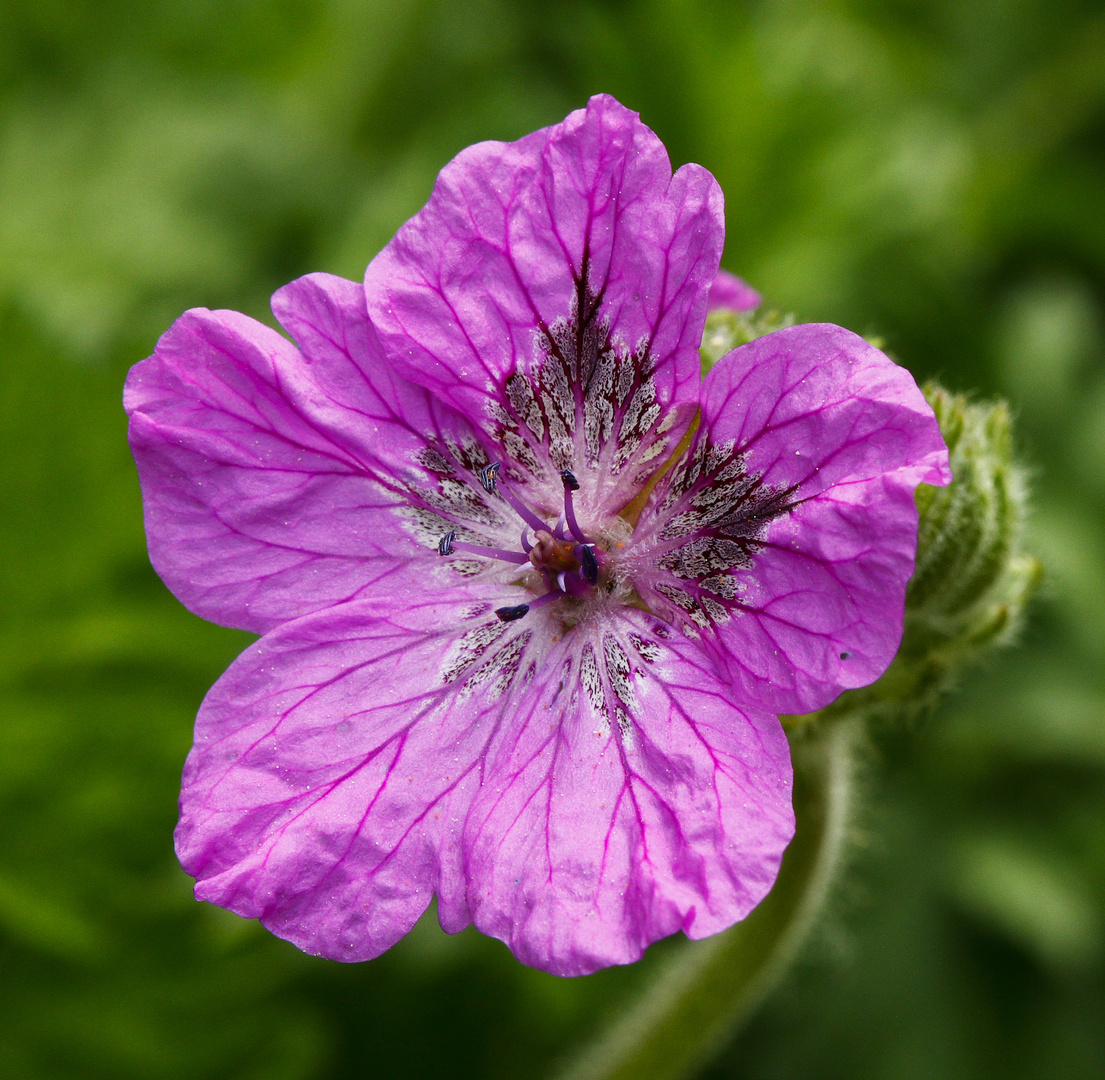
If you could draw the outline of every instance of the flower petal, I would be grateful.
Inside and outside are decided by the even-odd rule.
[[[195,895],[262,923],[309,953],[352,962],[377,956],[409,930],[437,889],[442,923],[455,932],[469,923],[459,839],[465,813],[481,780],[482,754],[495,732],[504,683],[514,677],[527,630],[520,624],[503,624],[483,605],[457,591],[431,594],[407,607],[381,600],[357,601],[283,625],[247,649],[208,693],[197,720],[195,744],[185,768],[176,848],[183,867],[197,879]]]
[[[699,166],[686,165],[673,176],[663,145],[638,117],[607,96],[598,96],[562,123],[510,144],[487,142],[468,148],[442,171],[430,201],[371,263],[365,276],[369,311],[389,358],[405,377],[431,389],[505,444],[515,440],[514,460],[535,475],[568,467],[580,471],[581,500],[615,511],[638,492],[643,464],[663,457],[689,423],[697,395],[700,342],[709,288],[717,270],[723,238],[722,195],[712,176]]]
[[[596,627],[578,626],[543,663],[525,696],[505,719],[465,829],[470,903],[477,928],[506,942],[520,960],[560,975],[584,974],[610,964],[636,961],[649,943],[681,929],[693,939],[716,933],[745,916],[770,889],[793,830],[789,747],[776,716],[736,707],[708,657],[650,616],[628,609]]]
[[[906,585],[913,570],[918,520],[912,494],[918,482],[944,484],[950,481],[947,453],[934,415],[908,372],[854,334],[833,325],[791,327],[740,347],[716,365],[703,384],[702,425],[684,460],[657,488],[634,542],[655,561],[641,572],[638,588],[717,653],[728,669],[738,698],[777,712],[808,712],[824,706],[845,689],[869,684],[887,668],[901,640]]]
[[[162,337],[153,356],[133,368],[125,392],[132,448],[140,471],[151,560],[166,583],[192,611],[215,621],[263,633],[281,622],[383,588],[419,586],[456,572],[435,557],[436,539],[453,523],[484,530],[493,539],[508,526],[500,513],[486,504],[472,472],[489,460],[470,425],[460,415],[393,374],[381,357],[366,315],[361,286],[326,275],[313,275],[288,285],[274,296],[274,310],[301,342],[301,350],[268,327],[235,312],[189,311]]]

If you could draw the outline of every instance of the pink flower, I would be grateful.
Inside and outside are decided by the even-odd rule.
[[[125,393],[153,563],[178,598],[203,618],[261,633],[204,699],[183,781],[177,851],[201,898],[254,918],[310,953],[348,961],[376,957],[407,932],[435,895],[446,931],[470,924],[503,940],[523,962],[566,976],[636,959],[650,942],[679,930],[699,939],[742,919],[770,889],[793,828],[788,747],[776,713],[811,711],[883,672],[899,642],[916,537],[915,484],[948,482],[947,456],[933,415],[908,373],[852,333],[831,325],[795,326],[735,350],[701,380],[698,347],[723,242],[722,194],[710,173],[692,164],[673,174],[661,142],[613,98],[597,97],[562,123],[513,142],[470,146],[442,171],[431,199],[369,266],[364,286],[318,273],[277,292],[272,310],[296,343],[238,313],[190,310],[131,373]]]

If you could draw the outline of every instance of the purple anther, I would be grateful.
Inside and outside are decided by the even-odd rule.
[[[586,582],[593,587],[597,583],[599,569],[597,559],[593,550],[589,545],[581,544],[576,550],[581,564],[579,573]]]
[[[495,493],[497,486],[497,481],[501,466],[501,462],[493,462],[478,471],[478,478],[485,491],[489,494]]]
[[[566,489],[573,492],[579,489],[580,485],[574,474],[570,470],[566,469],[561,471],[561,477]]]
[[[453,554],[456,535],[455,531],[450,530],[443,535],[439,541],[438,546],[438,552],[440,556],[447,556]]]
[[[525,616],[531,608],[527,603],[514,606],[507,606],[496,609],[495,613],[502,622],[509,622],[518,620]]]

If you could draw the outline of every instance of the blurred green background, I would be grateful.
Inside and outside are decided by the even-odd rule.
[[[236,307],[264,319],[271,290],[311,269],[360,277],[366,262],[428,195],[437,169],[470,141],[517,138],[607,90],[644,115],[678,163],[693,159],[715,172],[727,195],[727,265],[784,309],[877,334],[919,376],[1012,399],[1036,492],[1032,545],[1048,574],[1021,646],[965,680],[961,693],[916,731],[878,733],[864,773],[869,797],[849,876],[802,964],[710,1073],[710,1078],[1083,1078],[1105,1076],[1105,123],[1105,6],[1083,0],[574,0],[553,4],[509,0],[7,0],[0,4],[0,892],[0,1073],[15,1078],[189,1078],[540,1077],[621,1003],[657,961],[568,982],[521,968],[500,945],[470,932],[448,939],[428,920],[384,959],[351,967],[310,959],[251,924],[194,901],[170,849],[178,779],[198,701],[247,637],[203,623],[180,608],[148,568],[120,398],[123,375],[185,307]]]

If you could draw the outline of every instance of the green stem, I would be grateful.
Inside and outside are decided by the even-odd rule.
[[[699,1071],[726,1043],[780,981],[807,936],[825,902],[842,861],[853,800],[853,759],[862,724],[855,716],[800,730],[794,738],[796,835],[786,853],[777,883],[769,895],[746,920],[714,938],[688,943],[658,974],[636,1006],[599,1037],[559,1080],[684,1080]]]

